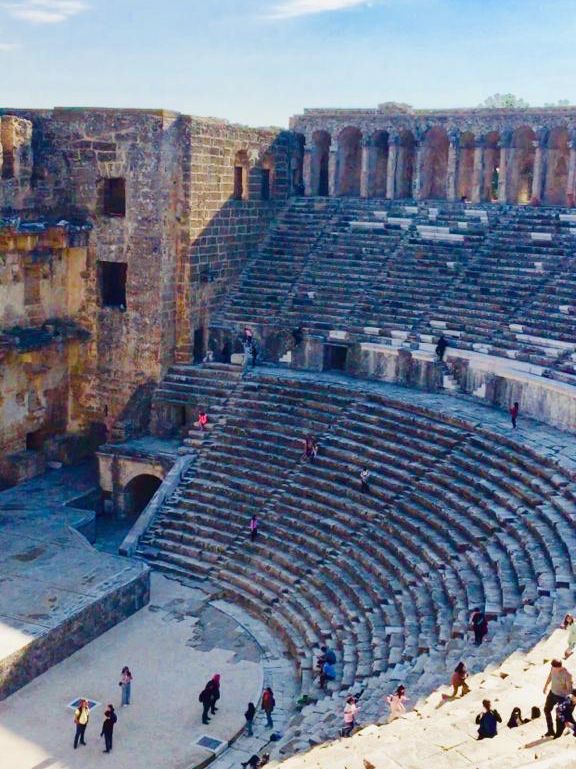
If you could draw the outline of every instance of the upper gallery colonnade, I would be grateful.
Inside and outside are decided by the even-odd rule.
[[[308,110],[292,119],[290,128],[302,136],[304,159],[303,178],[306,195],[352,196],[368,198],[468,200],[472,202],[527,203],[573,207],[576,193],[576,108],[525,110],[413,111],[400,105],[384,105],[377,110]]]

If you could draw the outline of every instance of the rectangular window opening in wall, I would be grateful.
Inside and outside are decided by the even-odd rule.
[[[126,309],[126,289],[127,267],[126,263],[100,261],[98,265],[101,306],[106,307],[116,307],[122,309]]]
[[[244,168],[241,166],[234,166],[234,199],[239,200],[243,200],[244,190]]]
[[[15,163],[14,154],[13,150],[8,149],[4,148],[3,160],[2,167],[2,179],[10,179],[14,178],[14,171]]]
[[[261,186],[261,200],[269,200],[271,196],[271,174],[270,169],[262,169]]]
[[[126,186],[124,178],[110,178],[102,180],[103,208],[103,213],[108,216],[120,217],[124,217],[126,213]]]

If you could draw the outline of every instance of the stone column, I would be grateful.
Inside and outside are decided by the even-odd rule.
[[[423,148],[422,144],[419,140],[415,146],[415,165],[413,177],[412,196],[415,200],[420,200],[421,188],[422,167],[421,169],[423,154]]]
[[[576,134],[574,134],[570,137],[569,144],[570,151],[569,155],[568,174],[566,196],[567,206],[574,207],[576,200]]]
[[[543,145],[544,139],[541,137],[533,142],[533,146],[535,147],[534,168],[531,195],[531,200],[541,202],[543,181],[543,163],[544,159],[543,150]]]
[[[329,175],[328,185],[330,197],[336,197],[337,167],[338,151],[337,146],[333,143],[330,148],[329,154],[328,177]]]
[[[508,172],[508,168],[510,160],[510,154],[511,150],[509,137],[505,137],[500,143],[499,181],[498,194],[498,203],[507,203]]]
[[[456,200],[457,194],[458,168],[459,134],[455,133],[450,135],[450,141],[448,153],[446,188],[446,194],[447,200],[452,201]]]
[[[399,144],[400,140],[398,136],[389,137],[387,168],[386,187],[386,198],[390,199],[394,199],[396,194],[396,179]]]
[[[312,149],[307,147],[304,151],[303,166],[303,179],[305,190],[305,195],[310,196],[314,194],[312,188]]]
[[[476,139],[474,145],[474,159],[472,185],[471,198],[471,203],[479,203],[482,198],[482,193],[484,185],[484,156],[483,152],[484,148],[484,139],[481,137]]]
[[[371,196],[372,192],[372,181],[374,161],[373,157],[374,151],[374,144],[371,137],[363,135],[361,143],[361,167],[360,190],[360,197],[367,198]]]

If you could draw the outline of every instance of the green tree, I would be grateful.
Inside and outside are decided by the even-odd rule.
[[[530,107],[529,103],[523,99],[512,94],[511,93],[505,94],[496,93],[486,99],[478,106],[482,108],[497,109],[520,109]]]

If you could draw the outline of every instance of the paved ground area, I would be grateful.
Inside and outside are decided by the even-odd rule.
[[[186,769],[209,757],[210,752],[194,745],[203,734],[228,741],[244,726],[243,714],[249,700],[257,700],[264,682],[259,647],[248,632],[231,617],[208,604],[209,595],[154,574],[152,578],[152,596],[150,605],[103,635],[0,704],[0,766],[6,769],[91,769],[100,765],[117,769]],[[134,673],[132,705],[119,709],[113,754],[105,755],[99,735],[105,703],[120,705],[119,672],[126,663]],[[72,745],[74,729],[72,711],[66,706],[77,697],[88,697],[102,704],[94,708],[87,732],[87,746],[74,751]],[[222,674],[222,697],[217,714],[206,727],[202,725],[198,692],[215,672]],[[263,732],[263,717],[259,712],[257,731]]]
[[[94,464],[88,463],[82,466],[49,472],[18,487],[0,493],[0,661],[26,647],[33,639],[53,633],[77,613],[135,580],[143,571],[143,565],[115,555],[104,555],[94,550],[83,537],[72,528],[93,521],[93,512],[75,507],[75,499],[83,497],[94,489]]]

